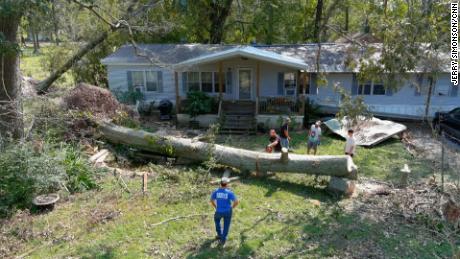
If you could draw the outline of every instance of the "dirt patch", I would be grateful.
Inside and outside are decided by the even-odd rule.
[[[434,134],[433,130],[425,123],[406,123],[407,128],[408,128],[403,137],[403,141],[407,148],[410,153],[417,157],[421,157],[432,161],[436,161],[440,162],[442,149],[441,142]],[[447,147],[445,150],[445,161],[448,166],[460,173],[460,153],[455,150],[451,148]]]
[[[97,209],[95,209],[90,212],[90,218],[88,222],[89,225],[92,226],[99,224],[103,224],[115,219],[121,215],[121,211],[103,210]]]

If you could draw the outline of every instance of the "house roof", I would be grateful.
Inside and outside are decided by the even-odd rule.
[[[283,65],[299,69],[306,69],[308,65],[304,61],[300,59],[281,55],[271,51],[268,51],[250,46],[235,46],[235,47],[225,50],[203,55],[183,61],[174,65],[174,68],[182,68],[191,66],[199,64],[214,62],[238,56],[256,59],[269,62]]]
[[[316,72],[317,56],[319,44],[268,45],[256,45],[252,46],[244,45],[195,44],[140,44],[135,48],[129,44],[121,47],[116,51],[101,61],[103,65],[151,65],[165,67],[177,67],[220,60],[229,56],[238,55],[284,64],[288,66],[304,69],[308,72]],[[329,73],[340,72],[359,72],[359,60],[375,61],[380,58],[380,50],[382,45],[377,43],[373,44],[367,44],[366,48],[347,43],[323,43],[321,46],[321,53],[319,61],[320,71]],[[450,72],[450,57],[448,53],[441,53],[441,60],[445,60],[441,65],[441,71],[446,72]],[[421,72],[427,64],[423,64],[422,60],[415,72]],[[375,49],[370,54],[366,50],[370,48]]]

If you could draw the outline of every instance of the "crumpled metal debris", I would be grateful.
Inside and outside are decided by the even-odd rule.
[[[392,136],[400,133],[406,130],[408,128],[404,125],[387,120],[383,120],[373,117],[367,120],[363,117],[359,120],[358,126],[349,127],[346,125],[350,125],[349,121],[347,117],[344,117],[341,122],[337,119],[333,119],[329,120],[324,123],[331,131],[340,136],[344,138],[347,137],[349,128],[352,128],[354,131],[354,136],[356,145],[363,146],[372,146],[392,137]]]

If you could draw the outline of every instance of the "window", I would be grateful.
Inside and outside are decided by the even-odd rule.
[[[142,71],[131,71],[131,88],[135,90],[141,91],[143,90],[145,86],[144,77],[144,72]]]
[[[153,71],[146,71],[146,91],[149,91],[154,92],[158,90],[158,73]]]
[[[219,72],[187,72],[187,80],[186,78],[187,86],[187,91],[202,91],[208,93],[219,93]],[[226,93],[226,78],[224,73],[223,84],[223,92]]]
[[[200,83],[199,72],[189,72],[188,71],[187,76],[188,91],[200,91]]]
[[[385,95],[385,87],[381,84],[374,84],[373,87],[373,95]]]
[[[161,71],[128,71],[128,87],[131,89],[138,91],[143,91],[154,92],[159,91],[160,87],[160,80],[161,74],[160,76]]]
[[[201,72],[201,88],[203,92],[212,93],[213,91],[213,73],[211,72]]]
[[[369,82],[365,82],[367,83],[361,84],[358,87],[358,95],[384,95],[386,94],[386,90],[383,84],[379,83]]]
[[[287,96],[294,96],[296,93],[297,84],[296,81],[296,76],[294,72],[289,72],[291,73],[284,73],[284,94]]]

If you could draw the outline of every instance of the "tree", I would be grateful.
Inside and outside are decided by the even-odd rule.
[[[321,41],[320,37],[321,23],[323,8],[323,0],[317,0],[316,10],[315,14],[314,33],[314,40],[319,43]]]
[[[222,42],[224,34],[224,28],[225,22],[230,13],[231,8],[233,0],[222,0],[220,1],[211,1],[209,6],[210,12],[210,23],[211,21],[210,30],[210,43],[214,44],[218,44]]]
[[[1,31],[0,40],[0,57],[1,61],[0,66],[1,85],[0,90],[0,138],[6,138],[11,137],[17,139],[23,136],[23,123],[21,95],[21,87],[19,77],[19,61],[18,57],[19,53],[18,36],[18,31],[20,22],[26,8],[35,3],[35,1],[19,0],[5,0],[0,2],[0,27]]]

